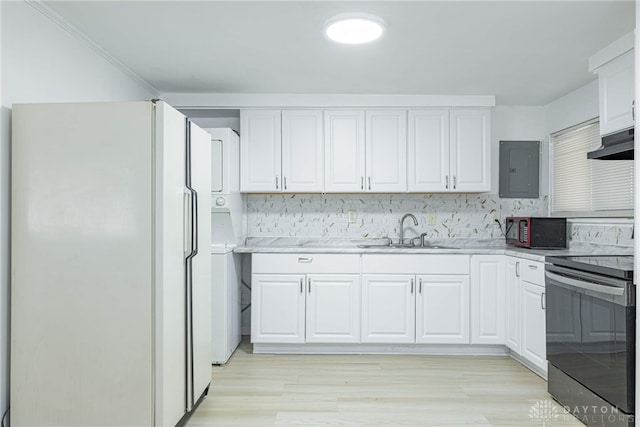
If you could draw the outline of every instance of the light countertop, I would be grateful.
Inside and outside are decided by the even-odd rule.
[[[520,248],[506,245],[502,239],[451,239],[429,240],[429,246],[445,246],[440,248],[422,248],[418,247],[404,248],[398,248],[383,246],[387,239],[350,239],[316,238],[264,237],[262,238],[248,238],[244,246],[239,246],[233,250],[237,253],[343,253],[376,254],[384,253],[393,254],[415,253],[438,254],[500,255],[505,254],[536,261],[544,261],[545,256],[560,255],[633,255],[633,248],[627,247],[578,243],[572,245],[567,249],[534,249]],[[380,247],[369,247],[365,248],[357,246],[362,244],[375,245],[379,243]]]

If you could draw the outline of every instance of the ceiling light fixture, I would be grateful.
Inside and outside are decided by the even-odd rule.
[[[361,44],[370,42],[376,40],[383,34],[385,26],[385,22],[380,18],[374,15],[362,13],[348,13],[336,15],[325,23],[325,32],[328,38],[338,43],[351,44]]]

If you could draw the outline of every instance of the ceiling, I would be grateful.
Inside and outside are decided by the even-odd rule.
[[[588,69],[588,57],[634,28],[634,1],[354,1],[237,1],[44,1],[46,5],[162,93],[351,94],[495,95],[498,105],[543,105],[595,79]],[[322,30],[325,22],[335,14],[354,11],[377,14],[387,22],[387,30],[382,39],[368,45],[338,45],[325,38]]]

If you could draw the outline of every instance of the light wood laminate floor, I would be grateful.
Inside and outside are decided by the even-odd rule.
[[[559,427],[584,425],[563,411],[546,393],[546,382],[509,357],[386,355],[268,355],[252,354],[252,345],[244,341],[226,366],[213,366],[212,382],[208,396],[187,423],[187,427],[216,426],[278,426],[355,426],[378,427],[401,426],[423,427],[436,426],[460,426]]]

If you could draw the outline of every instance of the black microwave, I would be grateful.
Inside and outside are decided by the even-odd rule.
[[[567,238],[566,218],[532,217],[507,217],[505,224],[505,234],[506,244],[529,248],[566,248]]]

